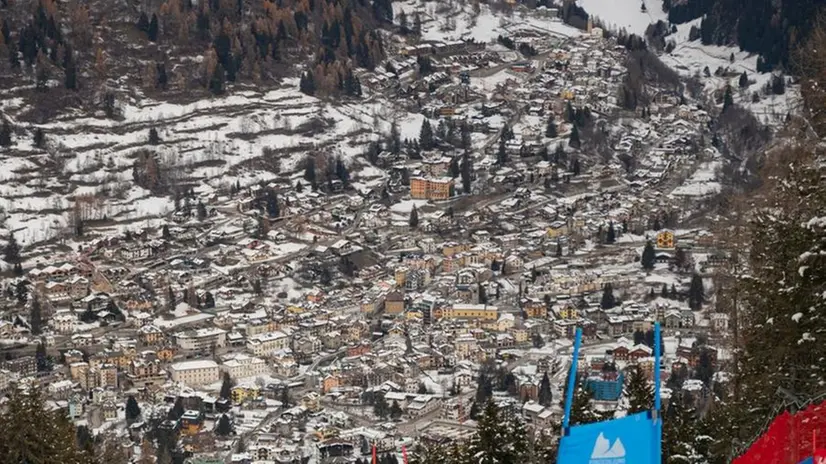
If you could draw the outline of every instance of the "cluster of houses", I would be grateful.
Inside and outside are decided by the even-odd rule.
[[[727,332],[728,316],[707,306],[690,308],[685,297],[693,274],[705,279],[728,259],[711,231],[677,228],[690,197],[672,194],[674,174],[714,159],[716,151],[704,145],[708,113],[664,91],[641,114],[629,115],[617,107],[616,88],[622,80],[624,49],[597,31],[570,41],[525,34],[510,41],[542,52],[534,59],[506,64],[492,87],[469,72],[495,65],[500,55],[484,44],[466,41],[426,42],[404,47],[383,69],[372,73],[373,84],[420,99],[419,110],[436,119],[466,122],[472,133],[470,192],[456,169],[465,152],[442,146],[412,158],[388,149],[377,154],[376,166],[311,188],[300,171],[238,188],[228,195],[204,194],[207,214],[197,220],[179,209],[164,227],[117,234],[83,243],[79,251],[52,257],[5,287],[3,302],[40,313],[42,328],[21,310],[3,312],[0,335],[20,345],[0,363],[0,392],[31,381],[46,385],[53,404],[96,428],[122,422],[125,397],[137,397],[144,411],[143,420],[129,424],[131,440],[144,434],[154,411],[181,410],[161,422],[160,429],[186,438],[216,432],[222,416],[230,417],[235,434],[249,434],[243,451],[226,436],[228,462],[307,462],[309,435],[324,461],[390,451],[422,429],[431,437],[462,438],[473,432],[473,405],[480,371],[493,363],[513,375],[513,382],[494,399],[517,409],[527,423],[546,429],[559,420],[559,408],[539,392],[547,376],[557,397],[568,360],[560,352],[581,328],[587,345],[598,352],[576,361],[586,387],[598,403],[619,404],[629,365],[639,366],[652,380],[654,368],[669,373],[693,372],[701,365],[722,366],[724,352],[704,343],[681,343]],[[639,125],[618,127],[607,146],[614,158],[604,164],[561,146],[577,127],[566,112],[587,107],[598,116],[621,115],[639,117]],[[676,343],[661,366],[654,366],[651,347],[639,339],[658,322]],[[710,398],[711,386],[694,378],[672,383],[700,402]],[[60,362],[50,366],[34,355],[40,343]],[[418,79],[418,60],[431,59],[434,72]],[[275,201],[279,215],[264,214],[261,204]],[[646,248],[654,248],[653,264],[642,266]],[[553,116],[558,134],[548,135],[545,124]],[[497,144],[506,126],[514,132],[512,139]],[[207,455],[193,439],[187,452]],[[638,164],[622,166],[623,154]],[[27,299],[18,286],[38,297]]]

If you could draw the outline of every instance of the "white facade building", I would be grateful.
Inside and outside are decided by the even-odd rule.
[[[219,382],[219,366],[215,361],[209,360],[195,360],[193,361],[188,361],[172,364],[169,369],[170,374],[173,381],[181,383],[191,387]]]
[[[207,328],[175,333],[176,344],[183,350],[199,351],[210,350],[213,346],[218,348],[226,346],[226,331],[218,328]]]
[[[269,374],[270,371],[266,361],[260,358],[249,356],[242,354],[238,354],[233,359],[229,359],[220,366],[220,371],[228,373],[234,379],[260,376],[265,374]]]
[[[250,338],[247,341],[246,347],[248,351],[257,356],[262,356],[267,355],[275,351],[286,349],[289,345],[289,338],[285,333],[278,331],[269,333],[260,334]]]

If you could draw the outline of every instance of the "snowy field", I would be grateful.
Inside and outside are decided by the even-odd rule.
[[[471,39],[486,43],[494,42],[499,35],[505,35],[520,30],[530,30],[547,33],[563,38],[580,36],[581,31],[565,24],[555,18],[550,18],[525,8],[517,8],[509,14],[493,13],[487,4],[479,4],[479,11],[475,13],[470,3],[454,2],[450,4],[415,0],[393,3],[395,18],[403,10],[411,20],[417,12],[422,19],[422,38],[426,40],[448,40]]]
[[[643,36],[648,25],[659,20],[667,20],[667,14],[661,10],[661,2],[656,0],[579,0],[578,5],[584,8],[586,12],[595,17],[607,28],[618,30],[624,28],[627,32]],[[642,3],[646,3],[646,12],[641,11]]]

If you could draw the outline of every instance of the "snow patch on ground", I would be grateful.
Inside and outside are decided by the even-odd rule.
[[[654,0],[579,0],[578,4],[590,15],[599,19],[603,25],[611,29],[618,30],[624,27],[627,32],[643,36],[648,24],[655,23],[659,20],[667,20],[667,13],[662,11],[661,2]],[[640,11],[643,2],[646,6],[646,12]]]

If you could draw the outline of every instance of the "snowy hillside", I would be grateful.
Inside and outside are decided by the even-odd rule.
[[[411,19],[417,12],[422,19],[422,40],[446,40],[471,39],[487,43],[495,41],[498,36],[512,34],[517,31],[533,31],[565,37],[574,37],[580,35],[582,31],[565,24],[555,17],[550,17],[520,6],[508,14],[492,11],[490,5],[478,4],[479,9],[475,11],[471,3],[457,2],[426,2],[422,0],[409,0],[402,2],[394,2],[394,15],[397,19],[402,10]]]
[[[174,209],[171,198],[152,195],[133,181],[132,170],[137,151],[148,149],[156,153],[162,168],[175,173],[176,182],[182,185],[196,185],[200,193],[225,188],[238,180],[242,186],[273,178],[279,173],[292,173],[308,151],[320,150],[351,162],[365,151],[365,143],[377,137],[376,126],[382,132],[390,129],[384,105],[368,101],[334,105],[300,94],[290,82],[284,89],[261,93],[250,91],[189,104],[159,103],[147,100],[122,106],[122,121],[93,117],[65,118],[42,125],[29,125],[15,134],[13,148],[0,153],[0,207],[5,217],[5,226],[25,245],[61,236],[70,222],[70,210],[76,197],[86,195],[105,200],[96,202],[87,219],[107,220],[128,225],[139,219],[159,219]],[[22,108],[22,101],[6,99],[1,109],[15,123],[14,114]],[[32,140],[36,128],[46,133],[46,150],[34,148]],[[149,130],[155,128],[161,143],[147,146]],[[265,149],[272,150],[269,158],[262,156]]]
[[[662,12],[661,3],[657,0],[579,0],[578,4],[582,7],[592,16],[596,18],[606,27],[617,30],[624,28],[630,34],[644,35],[647,26],[659,20],[667,20],[667,13]],[[646,11],[642,12],[642,3],[646,4]]]
[[[799,107],[799,87],[789,85],[783,95],[766,94],[762,89],[772,80],[772,73],[756,73],[757,56],[740,50],[737,46],[717,46],[703,45],[699,40],[689,41],[689,32],[692,26],[699,27],[700,18],[688,23],[677,25],[677,32],[666,37],[666,41],[674,41],[675,49],[669,54],[662,54],[661,60],[687,78],[694,77],[699,78],[707,95],[720,91],[729,83],[734,90],[734,102],[750,109],[762,123],[772,126],[782,123],[787,112]],[[662,11],[661,2],[654,0],[644,0],[646,11],[642,11],[642,3],[637,0],[579,0],[578,4],[610,29],[617,30],[625,28],[627,32],[643,36],[648,25],[659,20],[667,21],[667,13]],[[739,76],[744,70],[750,83],[746,89],[739,89]],[[723,75],[714,75],[718,68],[729,71]],[[758,94],[759,101],[753,101],[755,90]],[[704,70],[708,67],[710,76],[706,77]],[[733,53],[734,61],[730,60]]]

